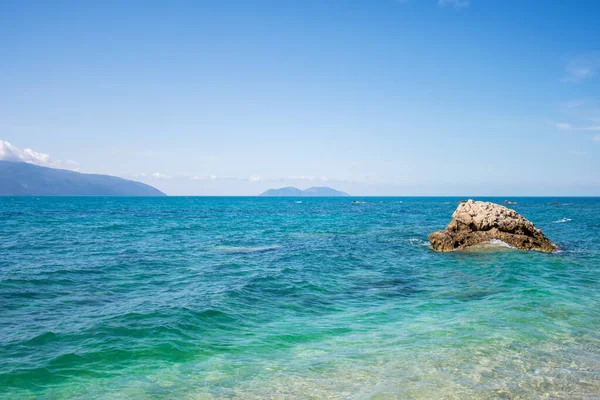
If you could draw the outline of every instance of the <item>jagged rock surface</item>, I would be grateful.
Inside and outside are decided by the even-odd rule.
[[[502,241],[516,248],[524,250],[534,250],[546,252],[552,252],[559,249],[538,229],[529,221],[515,211],[494,203],[469,200],[460,204],[452,215],[452,220],[445,229],[428,235],[430,242],[434,250],[445,252],[458,250],[488,242],[494,239]]]

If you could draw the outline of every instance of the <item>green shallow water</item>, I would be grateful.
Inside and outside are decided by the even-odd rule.
[[[177,399],[330,398],[339,399],[600,398],[600,198],[517,198],[513,208],[531,220],[563,249],[559,254],[522,252],[504,248],[447,254],[432,252],[425,236],[445,226],[457,204],[456,198],[364,198],[364,204],[352,204],[352,199],[190,198],[0,198],[0,399]]]

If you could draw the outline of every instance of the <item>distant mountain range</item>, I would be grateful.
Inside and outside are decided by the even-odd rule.
[[[166,196],[163,192],[149,185],[108,175],[86,174],[65,170],[49,168],[21,162],[0,161],[0,196]]]
[[[260,196],[283,197],[342,197],[349,196],[349,194],[334,189],[329,187],[313,187],[303,190],[293,187],[284,187],[277,189],[270,189],[260,194]]]

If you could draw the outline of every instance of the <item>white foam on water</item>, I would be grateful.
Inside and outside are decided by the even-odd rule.
[[[514,248],[514,247],[505,242],[498,239],[493,239],[489,241],[489,244],[496,246],[508,248]]]
[[[426,246],[430,246],[430,245],[429,241],[426,241],[422,239],[418,238],[410,238],[406,240],[412,244]]]
[[[498,239],[492,239],[489,241],[480,243],[463,249],[463,251],[470,252],[474,252],[490,250],[509,249],[514,249],[516,248],[505,242]]]
[[[211,249],[216,251],[228,253],[250,253],[271,251],[276,250],[281,248],[283,246],[277,245],[272,245],[268,246],[257,246],[253,247],[249,246],[212,246]]]
[[[567,222],[572,221],[572,219],[566,218],[562,218],[562,219],[552,222],[555,223],[563,223]]]

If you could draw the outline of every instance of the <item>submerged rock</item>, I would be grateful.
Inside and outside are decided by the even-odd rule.
[[[428,235],[433,249],[444,252],[459,250],[494,240],[499,240],[515,248],[525,250],[534,250],[546,252],[552,252],[559,249],[542,233],[541,229],[536,229],[533,224],[515,211],[494,203],[469,200],[458,205],[452,216],[452,220],[445,229]]]

